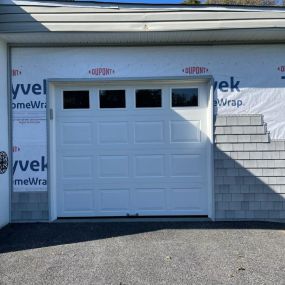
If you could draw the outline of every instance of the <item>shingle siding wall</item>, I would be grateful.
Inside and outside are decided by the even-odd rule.
[[[216,220],[250,219],[260,219],[264,220],[273,219],[285,219],[285,141],[271,141],[265,124],[262,115],[250,115],[234,116],[216,116],[214,129],[215,133],[214,162],[215,184],[214,189]]]
[[[13,192],[12,195],[11,218],[13,222],[25,221],[48,221],[49,216],[48,209],[48,192],[33,192],[23,193]]]

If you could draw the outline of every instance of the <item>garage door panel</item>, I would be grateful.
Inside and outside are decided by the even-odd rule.
[[[162,155],[139,155],[135,156],[135,175],[139,177],[160,177],[165,176],[165,157]]]
[[[118,155],[110,155],[106,156],[99,156],[98,160],[99,162],[99,177],[102,178],[107,178],[105,177],[112,178],[125,178],[129,176],[129,158],[128,156]]]
[[[127,144],[129,140],[128,137],[128,122],[99,122],[98,125],[98,140],[99,144]]]
[[[196,176],[201,177],[202,175],[203,160],[203,156],[200,154],[175,154],[171,156],[170,162],[171,166],[171,176],[176,177],[191,177]]]
[[[93,190],[90,190],[82,189],[79,191],[72,191],[64,190],[63,205],[64,203],[63,211],[68,212],[78,211],[83,212],[81,211],[88,212],[93,212],[94,207],[93,202]]]
[[[62,173],[64,178],[91,178],[93,173],[92,169],[93,159],[92,157],[63,157],[62,160]]]
[[[164,126],[164,122],[162,121],[146,121],[142,122],[136,122],[134,125],[135,143],[140,144],[151,144],[156,143],[154,144],[161,143],[159,144],[165,143]]]
[[[201,141],[200,130],[200,121],[181,120],[179,121],[172,121],[170,122],[171,142],[174,143],[195,142],[199,142]]]
[[[205,110],[205,107],[208,107],[206,106],[202,107],[188,108],[187,107],[181,108],[173,108],[169,110],[169,116],[170,120],[182,119],[189,120],[201,120],[201,112],[202,114]]]
[[[66,123],[61,124],[61,144],[64,145],[68,144],[85,145],[91,144],[93,140],[92,137],[92,123],[84,123],[64,122]]]
[[[160,211],[165,209],[166,207],[167,196],[166,189],[162,188],[156,188],[150,187],[152,188],[136,188],[135,191],[136,192],[135,197],[135,208],[139,210],[145,210]]]
[[[200,211],[205,210],[205,198],[203,194],[203,188],[201,187],[190,187],[185,185],[184,187],[174,188],[170,189],[170,195],[171,203],[170,205],[171,209],[176,210],[196,210]]]
[[[100,189],[99,192],[99,197],[100,201],[99,205],[99,211],[106,212],[106,211],[111,212],[123,211],[128,212],[130,207],[130,189],[120,189],[122,188],[116,189],[112,188],[110,189]]]
[[[64,183],[61,184],[61,188],[63,189],[63,193],[65,191],[79,191],[77,192],[88,190],[86,189],[94,191],[95,190],[94,185],[95,180],[92,176],[92,179],[79,179],[75,182],[74,183],[74,179],[66,179],[65,178]],[[80,183],[80,187],[78,187],[78,183]]]
[[[93,113],[93,111],[91,110],[84,110],[84,112],[81,111],[83,110],[77,109],[72,109],[64,110],[61,108],[59,108],[55,111],[57,111],[56,115],[56,119],[60,119],[62,118],[67,119],[70,121],[74,121],[74,117],[79,118],[78,122],[79,121],[83,121],[92,117]],[[63,102],[58,102],[59,105],[63,104],[61,103]]]
[[[80,147],[75,145],[63,145],[57,149],[56,154],[62,158],[67,157],[72,157],[72,155],[77,156],[80,154],[80,156],[85,157],[90,157],[90,155],[94,150],[94,145],[80,145]],[[92,155],[92,160],[94,157],[94,155]]]

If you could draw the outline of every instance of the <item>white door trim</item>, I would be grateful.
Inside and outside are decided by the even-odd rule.
[[[65,86],[72,86],[76,87],[89,86],[96,84],[101,84],[108,83],[108,85],[129,84],[133,84],[137,82],[141,84],[146,83],[183,83],[203,83],[208,86],[208,92],[207,125],[207,134],[209,142],[207,149],[207,162],[208,168],[207,170],[209,179],[208,182],[208,217],[213,220],[215,219],[214,210],[214,178],[213,174],[214,168],[213,146],[214,142],[213,137],[213,76],[190,77],[186,77],[169,77],[135,78],[129,78],[99,79],[63,79],[59,78],[53,79],[47,79],[47,140],[48,172],[49,218],[50,222],[56,220],[58,216],[57,211],[56,175],[56,159],[55,155],[56,143],[55,130],[56,128],[55,123],[56,121],[54,117],[55,103],[55,95],[57,90]]]

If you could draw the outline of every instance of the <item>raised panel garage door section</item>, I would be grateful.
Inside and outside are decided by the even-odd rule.
[[[57,215],[63,217],[125,216],[131,215],[150,216],[177,215],[208,215],[208,184],[209,140],[207,136],[207,109],[208,99],[207,88],[202,85],[156,84],[140,84],[133,85],[83,86],[59,88],[55,95],[55,127]]]

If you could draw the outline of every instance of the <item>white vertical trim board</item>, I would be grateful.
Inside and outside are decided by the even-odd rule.
[[[10,170],[11,158],[9,154],[9,140],[8,107],[8,91],[7,84],[8,80],[7,67],[8,53],[7,44],[0,40],[0,66],[1,70],[0,83],[0,128],[1,132],[0,143],[0,152],[5,152],[8,156],[8,160],[9,166],[5,173],[0,174],[0,228],[9,223],[10,217],[10,201],[9,197],[10,191],[9,192],[10,182],[9,184]]]
[[[208,104],[207,118],[208,126],[208,137],[209,141],[208,148],[208,171],[209,175],[208,180],[208,206],[209,212],[208,217],[212,219],[213,220],[215,220],[215,212],[214,179],[214,111],[213,106],[214,94],[214,90],[213,86],[214,82],[213,77],[208,83],[208,93],[209,91]]]

